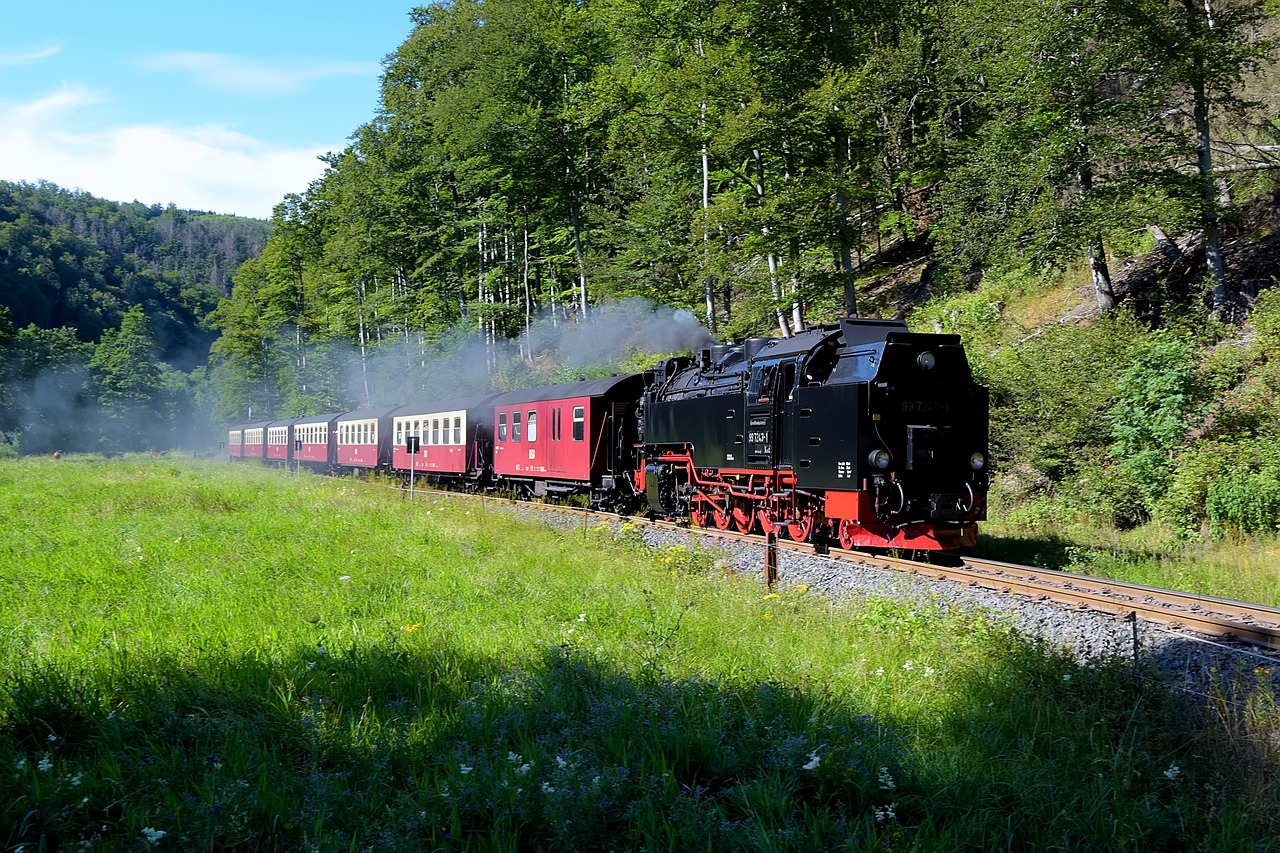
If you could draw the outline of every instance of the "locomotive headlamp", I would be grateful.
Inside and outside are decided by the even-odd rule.
[[[976,471],[981,470],[985,467],[986,462],[985,457],[982,453],[976,452],[971,455],[969,462],[972,469]]]
[[[916,360],[919,367],[924,370],[932,370],[936,363],[936,358],[933,353],[926,351],[922,351],[918,356]]]
[[[883,470],[889,466],[891,459],[891,455],[885,450],[879,449],[871,452],[868,457],[868,464],[875,468]]]

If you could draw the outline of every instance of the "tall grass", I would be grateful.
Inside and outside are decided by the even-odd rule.
[[[471,502],[431,495],[409,504],[402,493],[362,483],[179,460],[75,458],[0,462],[0,844],[5,850],[276,849],[830,850],[999,848],[1156,849],[1265,847],[1278,831],[1273,756],[1260,748],[1277,715],[1257,701],[1227,727],[1152,690],[1141,693],[1122,661],[1085,667],[982,617],[873,598],[837,608],[794,586],[771,596],[697,549],[645,549],[633,531],[592,527],[564,532]]]

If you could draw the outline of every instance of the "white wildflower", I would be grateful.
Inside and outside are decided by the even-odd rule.
[[[339,581],[344,584],[349,584],[351,581],[351,577],[348,575],[344,575],[339,577]]]
[[[1065,682],[1069,682],[1071,679],[1071,675],[1069,673],[1062,675],[1062,680]]]
[[[322,655],[322,656],[327,654],[326,648],[322,645],[318,645],[316,650],[317,654]]]
[[[545,781],[541,783],[540,789],[542,793],[547,794],[551,794],[555,792],[555,788]]]
[[[515,773],[520,776],[524,776],[529,772],[530,768],[530,763],[523,763],[520,767],[516,768]]]
[[[820,765],[820,758],[816,750],[810,753],[810,761],[803,765],[802,769],[811,771],[817,769]]]
[[[462,764],[459,766],[459,770],[462,775],[467,775],[473,770],[472,766],[466,764]]]
[[[42,772],[47,772],[52,769],[53,765],[51,760],[48,754],[47,754],[41,758],[37,765],[37,769]]]
[[[513,763],[521,762],[522,756],[513,752],[514,751],[509,751],[508,760]]]
[[[924,671],[925,676],[932,676],[936,673],[935,669],[927,665]]]
[[[314,670],[315,666],[316,666],[316,662],[312,661],[307,663],[307,670],[309,671]]]
[[[1181,768],[1174,762],[1163,774],[1165,777],[1171,781],[1176,781],[1177,779],[1181,778],[1182,774]]]
[[[560,756],[556,756],[557,767],[562,770],[566,768],[568,763],[564,758]]]
[[[585,622],[587,618],[587,614],[583,613],[578,614],[577,622],[581,623]]]
[[[908,660],[901,666],[905,670],[914,670],[914,665],[912,661]]]
[[[896,803],[891,803],[883,807],[876,807],[874,811],[876,821],[879,822],[893,821],[896,817],[894,810]]]
[[[896,784],[891,776],[887,767],[881,767],[878,776],[878,780],[881,790],[892,790],[896,788]]]
[[[56,735],[52,734],[47,735],[47,740],[52,743],[56,743],[58,739]]]
[[[884,668],[882,667],[878,667],[875,671],[874,675],[883,675],[884,673]]]
[[[149,827],[144,827],[142,833],[146,842],[150,844],[156,844],[168,834],[164,831]]]
[[[25,769],[27,762],[25,757],[18,759],[15,764],[15,770],[21,771]]]

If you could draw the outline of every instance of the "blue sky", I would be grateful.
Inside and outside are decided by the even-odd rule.
[[[354,130],[375,115],[382,60],[409,36],[412,1],[364,0],[360,3],[225,0],[210,3],[45,1],[6,4],[0,36],[0,180],[48,181],[117,201],[137,201],[265,218],[287,192],[300,192],[323,171],[317,155],[343,149]]]

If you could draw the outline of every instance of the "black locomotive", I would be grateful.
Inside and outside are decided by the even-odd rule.
[[[382,470],[411,482],[416,476],[454,488],[498,490],[524,496],[578,496],[597,507],[632,509],[645,504],[656,515],[745,532],[785,533],[795,540],[837,541],[844,547],[943,549],[975,544],[977,522],[986,516],[987,392],[974,381],[957,335],[910,334],[902,322],[845,319],[783,339],[750,339],[740,345],[711,347],[694,358],[674,358],[645,373],[457,400],[432,400],[402,407],[232,427],[229,434],[229,458],[336,471]]]
[[[715,346],[694,359],[671,359],[654,370],[641,401],[641,483],[653,512],[720,528],[783,530],[800,542],[820,533],[846,547],[934,549],[973,545],[978,521],[985,517],[988,410],[987,390],[975,382],[957,335],[911,334],[903,322],[845,319],[782,339],[749,339],[739,346]]]

